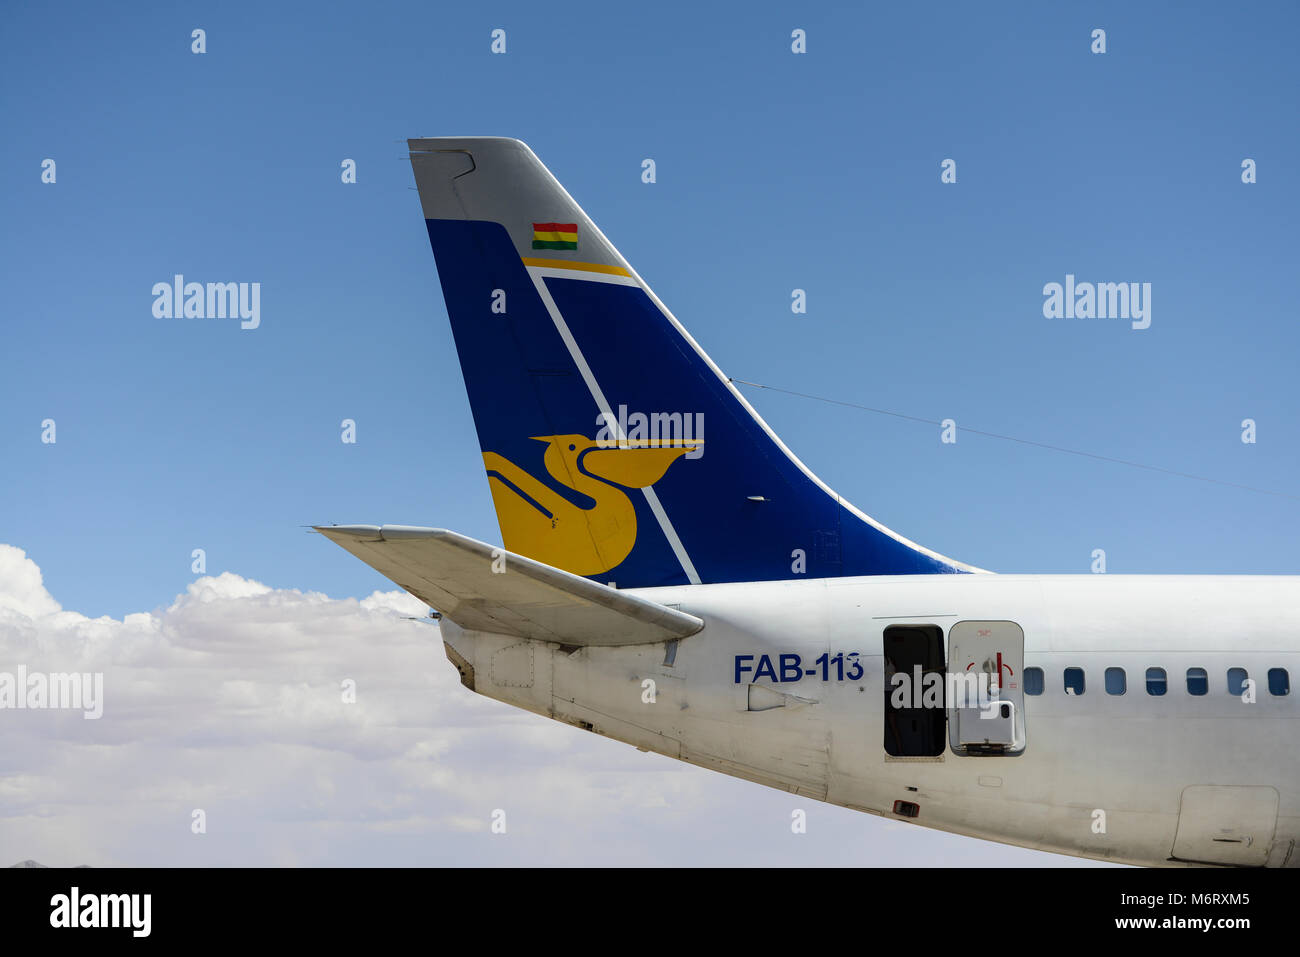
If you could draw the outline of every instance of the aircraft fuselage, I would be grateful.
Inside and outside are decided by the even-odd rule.
[[[1300,577],[1028,576],[979,574],[851,578],[638,589],[635,593],[704,619],[703,631],[673,644],[575,648],[468,630],[444,620],[443,639],[466,684],[477,692],[642,748],[806,797],[955,833],[1096,859],[1144,865],[1189,864],[1296,866],[1295,843],[1300,836],[1300,763],[1295,746],[1296,703],[1288,682],[1300,665]],[[928,625],[941,635],[943,662],[951,673],[978,667],[978,659],[1004,675],[1001,695],[1016,693],[1015,743],[960,753],[955,710],[941,706],[938,746],[922,743],[923,754],[890,754],[886,746],[912,748],[917,736],[897,727],[923,712],[891,712],[886,699],[885,635],[920,635]],[[996,642],[1023,631],[1023,650],[990,646],[954,659],[954,642]],[[1148,669],[1162,669],[1166,683],[1148,685]],[[1189,669],[1204,669],[1204,694],[1199,680],[1188,681]],[[1039,693],[1024,681],[1040,668]],[[966,732],[985,727],[965,712]]]

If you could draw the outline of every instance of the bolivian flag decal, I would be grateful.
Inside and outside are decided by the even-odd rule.
[[[577,250],[577,223],[557,223],[551,222],[541,223],[533,222],[534,235],[532,249]]]

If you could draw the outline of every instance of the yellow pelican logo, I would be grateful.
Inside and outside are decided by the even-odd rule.
[[[664,441],[639,442],[623,440],[609,446],[578,434],[532,437],[548,444],[542,461],[552,480],[593,500],[594,507],[580,507],[503,456],[489,451],[483,454],[494,504],[508,550],[579,575],[596,575],[614,568],[630,554],[637,537],[636,509],[624,488],[648,488],[661,478],[676,459],[702,444]]]

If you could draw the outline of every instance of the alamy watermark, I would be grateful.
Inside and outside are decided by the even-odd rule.
[[[99,719],[103,713],[103,673],[28,673],[26,666],[20,665],[16,672],[0,672],[0,710],[49,709],[83,710],[83,718],[90,720]]]
[[[153,285],[151,293],[154,297],[153,314],[156,318],[182,318],[213,319],[239,318],[241,329],[257,329],[260,324],[260,282],[186,282],[183,275],[175,274],[171,282],[158,282]]]
[[[56,894],[50,899],[51,911],[49,922],[52,928],[111,928],[130,929],[134,938],[148,937],[151,932],[151,893],[98,894],[81,892],[79,886],[72,886],[67,894]]]
[[[912,672],[898,671],[888,677],[887,684],[891,687],[890,704],[893,709],[950,708],[963,709],[980,708],[982,718],[993,719],[1000,716],[1000,687],[988,672],[942,673],[934,671],[924,672],[920,664],[913,666]]]
[[[1065,283],[1050,282],[1043,286],[1044,303],[1042,309],[1044,318],[1089,318],[1130,320],[1132,329],[1143,330],[1151,325],[1151,282],[1123,282],[1076,282],[1074,274],[1066,274]]]
[[[704,428],[704,413],[677,412],[629,413],[626,405],[619,405],[617,415],[600,413],[595,421],[599,430],[595,439],[598,448],[629,447],[689,447],[684,457],[688,459],[699,459],[703,456]]]

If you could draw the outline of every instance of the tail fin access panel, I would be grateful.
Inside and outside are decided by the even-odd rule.
[[[579,575],[632,587],[704,582],[976,571],[905,540],[842,501],[791,454],[525,144],[496,137],[409,140],[411,159],[504,542],[509,550]]]

